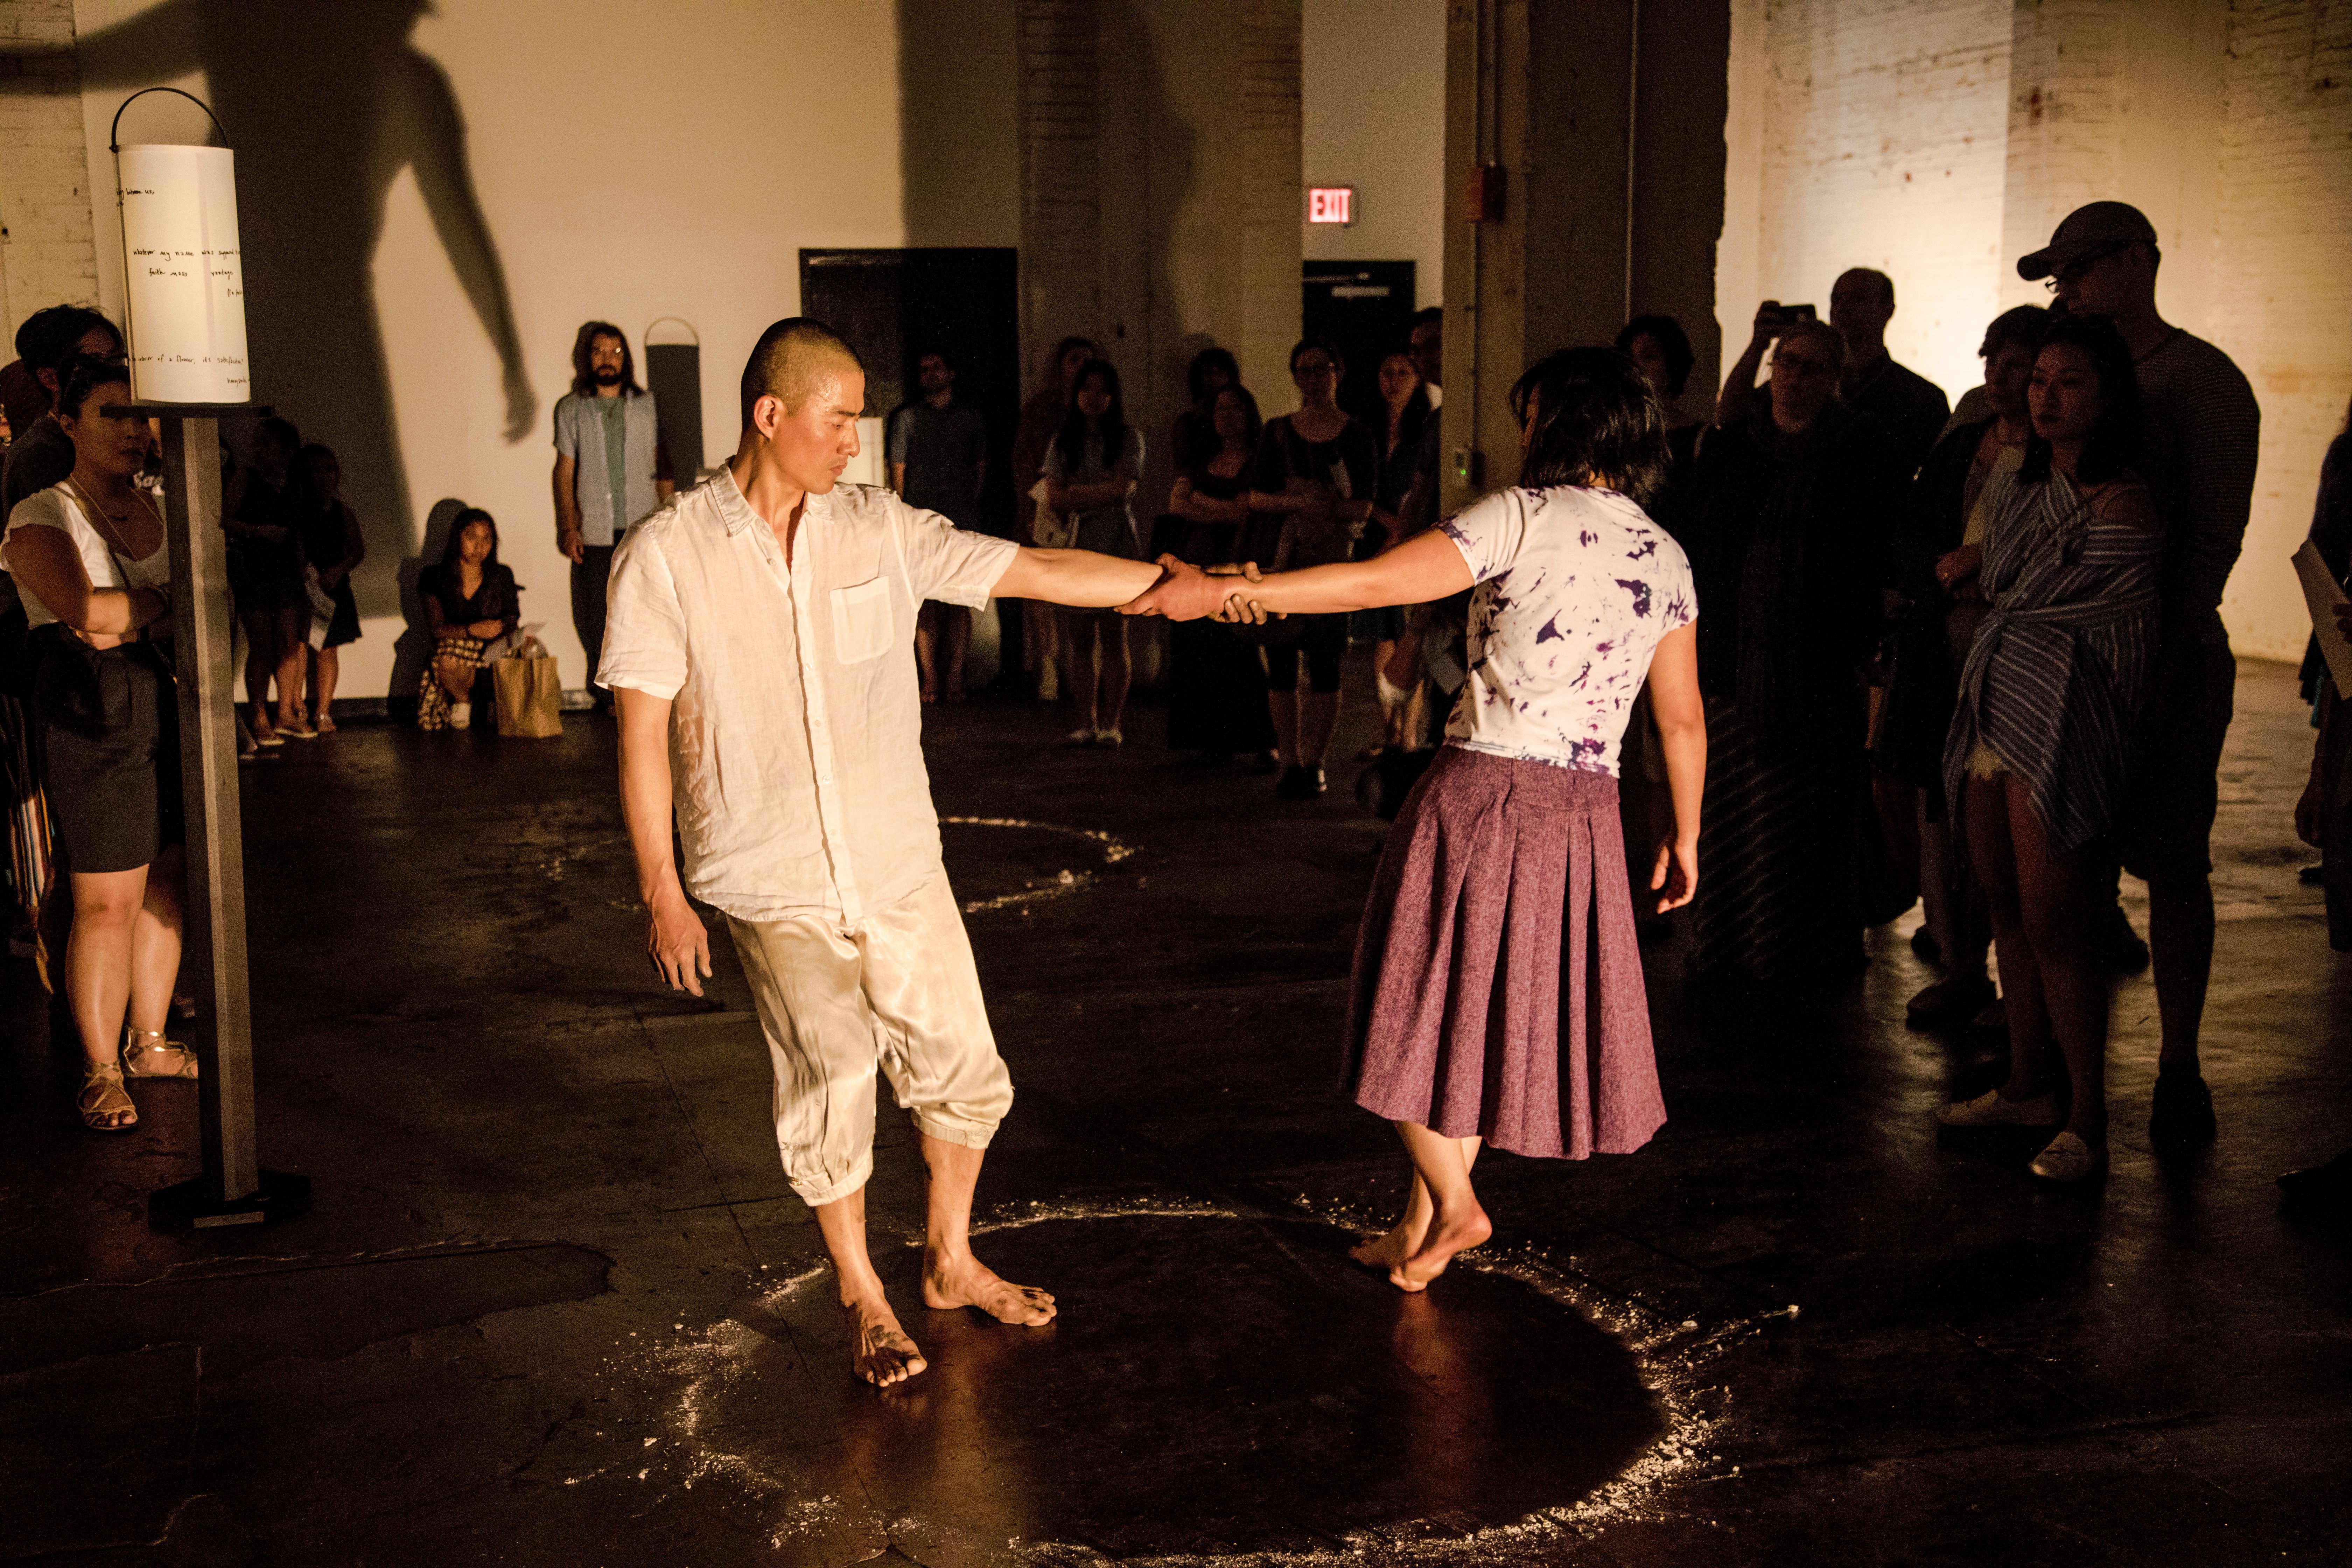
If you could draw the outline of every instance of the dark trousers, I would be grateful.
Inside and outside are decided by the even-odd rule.
[[[572,566],[570,581],[572,616],[576,633],[586,654],[589,676],[585,684],[599,707],[609,705],[609,695],[594,686],[594,678],[601,658],[606,625],[607,594],[614,546],[583,545],[583,559]]]

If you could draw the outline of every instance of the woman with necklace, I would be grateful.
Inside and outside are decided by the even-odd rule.
[[[495,521],[486,510],[468,507],[455,519],[440,563],[419,574],[417,588],[436,646],[433,661],[419,680],[419,726],[425,731],[470,728],[471,697],[480,673],[491,661],[493,644],[513,633],[519,621],[519,589],[510,569],[498,561],[499,538]]]
[[[100,408],[131,401],[122,367],[85,360],[73,367],[63,384],[57,416],[76,453],[69,478],[19,502],[6,521],[5,559],[24,596],[37,656],[32,710],[44,735],[43,781],[56,835],[70,871],[74,912],[67,951],[65,993],[87,1056],[78,1109],[93,1131],[125,1131],[139,1120],[124,1078],[196,1078],[194,1054],[163,1036],[180,959],[184,845],[176,698],[167,654],[169,552],[162,513],[132,483],[148,456],[149,432],[143,420],[106,418]]]

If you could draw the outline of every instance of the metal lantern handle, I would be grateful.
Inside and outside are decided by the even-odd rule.
[[[194,95],[174,87],[159,86],[135,91],[120,106],[110,126],[110,151],[117,154],[121,152],[119,127],[122,115],[136,100],[150,93],[161,92],[173,93],[186,99],[202,109],[219,133],[223,146],[231,144],[226,130],[209,106]]]

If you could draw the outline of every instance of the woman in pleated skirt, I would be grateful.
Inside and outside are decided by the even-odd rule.
[[[1354,1253],[1409,1292],[1424,1289],[1455,1254],[1491,1235],[1469,1173],[1485,1143],[1530,1156],[1574,1159],[1638,1150],[1664,1121],[1616,800],[1619,745],[1633,703],[1647,681],[1668,773],[1674,821],[1654,850],[1647,879],[1662,912],[1693,895],[1706,740],[1696,665],[1696,605],[1683,550],[1641,510],[1667,464],[1664,411],[1633,363],[1614,350],[1557,352],[1526,372],[1512,393],[1522,426],[1522,480],[1371,560],[1257,577],[1244,584],[1163,560],[1167,577],[1129,612],[1258,621],[1270,615],[1328,614],[1436,600],[1469,589],[1468,676],[1448,725],[1446,744],[1406,800],[1387,843],[1357,942],[1342,1085],[1355,1101],[1397,1126],[1415,1174],[1402,1217]]]

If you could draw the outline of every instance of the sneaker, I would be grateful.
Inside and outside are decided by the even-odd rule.
[[[2155,1086],[2148,1130],[2151,1142],[2160,1147],[2179,1148],[2213,1141],[2218,1131],[2210,1092],[2201,1077],[2193,1071],[2160,1071]]]
[[[471,719],[471,702],[454,702],[448,705],[448,728],[461,731],[469,729]]]
[[[2103,1173],[2108,1161],[2105,1142],[2095,1147],[2074,1133],[2062,1131],[2028,1166],[2032,1173],[2047,1180],[2069,1183],[2086,1181]]]
[[[1969,1100],[1948,1103],[1937,1110],[1936,1119],[1942,1127],[1970,1128],[1998,1126],[2050,1127],[2063,1123],[2054,1091],[2027,1100],[2009,1100],[1994,1089]]]
[[[1276,787],[1276,797],[1284,800],[1307,801],[1317,799],[1324,794],[1327,786],[1324,772],[1320,767],[1302,766],[1291,767],[1283,773]]]

